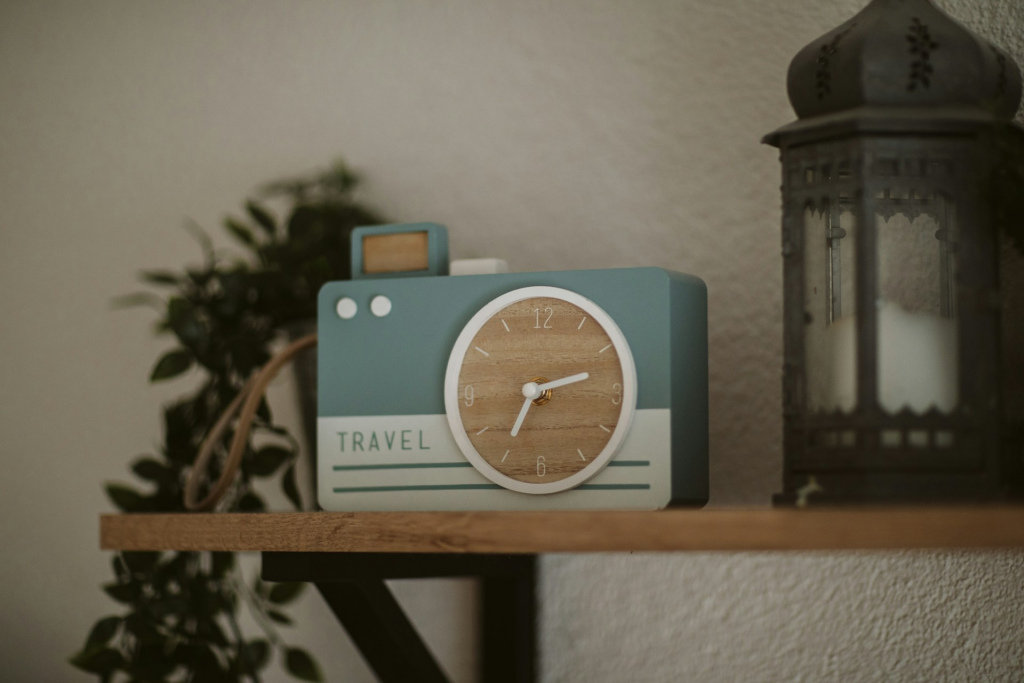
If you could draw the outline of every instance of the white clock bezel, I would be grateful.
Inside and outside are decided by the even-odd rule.
[[[491,481],[506,489],[529,494],[551,494],[572,489],[587,481],[601,471],[620,448],[627,435],[636,410],[637,392],[637,379],[633,357],[626,338],[612,318],[599,306],[588,298],[566,289],[549,286],[528,286],[508,292],[492,300],[481,308],[463,328],[452,349],[446,370],[444,389],[446,414],[452,434],[461,451],[477,471]],[[563,300],[580,308],[601,325],[610,338],[618,356],[623,378],[623,399],[618,422],[603,450],[580,471],[566,478],[548,483],[530,483],[511,478],[492,467],[477,451],[468,437],[461,417],[458,384],[463,361],[472,341],[484,324],[505,307],[523,300],[537,297],[547,297]]]

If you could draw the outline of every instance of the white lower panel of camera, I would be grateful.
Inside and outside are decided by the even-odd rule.
[[[333,511],[432,510],[519,510],[620,508],[654,509],[666,506],[671,496],[671,414],[669,409],[637,409],[630,432],[619,451],[604,469],[576,489],[547,495],[531,495],[510,491],[493,484],[470,465],[453,440],[445,414],[338,417],[318,417],[318,501],[322,508]]]

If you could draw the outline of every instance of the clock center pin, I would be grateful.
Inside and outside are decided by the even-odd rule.
[[[532,404],[538,406],[543,405],[550,401],[553,394],[553,389],[548,389],[543,391],[539,391],[539,385],[549,382],[547,378],[541,377],[536,377],[524,385],[522,391],[525,398],[533,398]]]

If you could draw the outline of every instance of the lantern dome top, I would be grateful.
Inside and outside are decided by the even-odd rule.
[[[1010,121],[1016,115],[1022,95],[1021,74],[1011,55],[977,36],[927,0],[872,0],[860,13],[802,49],[791,62],[787,82],[789,98],[800,120],[806,124],[808,119],[864,117],[905,119],[926,115],[986,122]],[[792,124],[777,132],[806,127]]]

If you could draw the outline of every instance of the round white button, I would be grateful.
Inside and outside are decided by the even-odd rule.
[[[392,302],[387,296],[379,295],[373,298],[370,303],[371,312],[378,317],[383,317],[389,314],[392,308]]]
[[[336,311],[340,318],[345,319],[351,319],[356,315],[358,308],[357,303],[351,298],[347,297],[343,297],[336,303]]]

